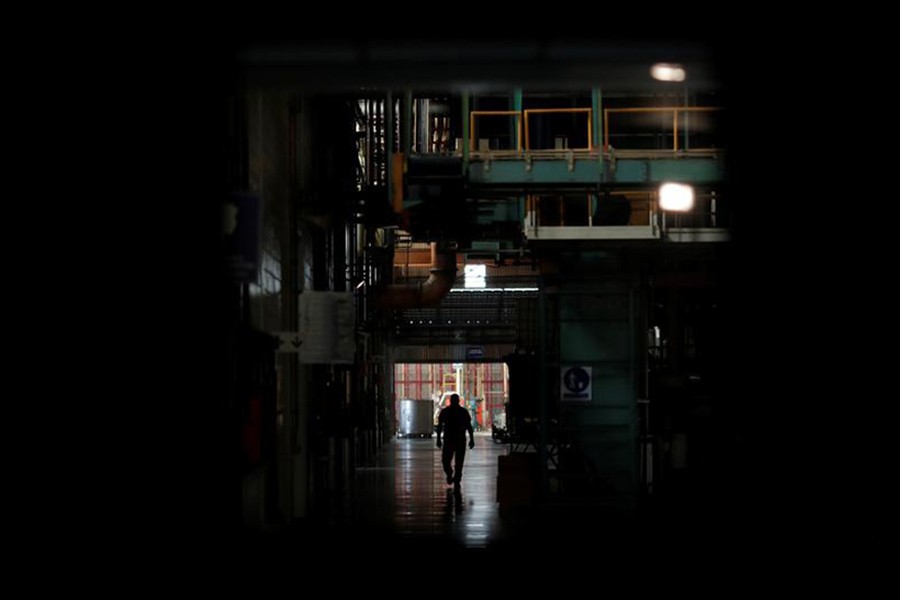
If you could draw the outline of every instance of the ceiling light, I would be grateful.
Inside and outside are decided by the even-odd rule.
[[[651,76],[655,79],[661,81],[669,81],[680,82],[685,80],[686,74],[684,69],[681,65],[666,63],[656,63],[651,68]]]

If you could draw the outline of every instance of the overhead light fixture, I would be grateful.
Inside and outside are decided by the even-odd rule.
[[[486,288],[473,289],[457,288],[453,288],[449,291],[452,293],[469,292],[535,292],[540,290],[536,287],[512,287],[508,288],[496,287]]]
[[[655,79],[661,81],[679,82],[684,81],[686,77],[686,73],[683,67],[679,64],[667,63],[656,63],[651,68],[651,76]]]
[[[662,210],[677,212],[685,212],[690,210],[694,204],[694,191],[691,185],[677,183],[663,183],[659,189],[659,203]]]
[[[464,284],[465,288],[486,288],[486,265],[482,264],[467,264],[464,268]]]

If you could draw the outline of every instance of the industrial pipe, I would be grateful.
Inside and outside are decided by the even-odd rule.
[[[375,301],[376,307],[380,309],[403,309],[428,307],[437,305],[449,292],[455,280],[457,271],[455,251],[451,250],[438,251],[437,244],[432,243],[431,247],[432,259],[432,267],[429,278],[422,282],[411,284],[397,284],[387,285],[381,288],[376,292]]]

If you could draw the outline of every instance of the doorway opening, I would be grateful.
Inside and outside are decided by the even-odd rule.
[[[429,411],[433,426],[442,407],[449,405],[449,396],[454,393],[459,394],[462,406],[469,410],[475,431],[490,431],[494,428],[506,429],[507,406],[509,395],[509,377],[507,365],[502,362],[422,363],[394,363],[394,399],[395,431],[402,436],[406,434],[426,434],[421,425],[417,427],[401,421],[401,414],[406,414],[411,401],[416,401],[415,406],[423,407],[417,412]]]

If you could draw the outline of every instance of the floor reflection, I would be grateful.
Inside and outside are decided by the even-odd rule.
[[[489,435],[477,435],[475,448],[467,451],[462,480],[459,486],[448,485],[440,464],[440,452],[431,439],[406,439],[394,440],[386,446],[376,464],[368,468],[359,469],[354,484],[354,520],[357,524],[384,529],[403,536],[432,536],[450,539],[467,548],[485,547],[501,535],[501,523],[496,496],[496,484],[498,457],[506,452],[506,446],[494,443]]]

